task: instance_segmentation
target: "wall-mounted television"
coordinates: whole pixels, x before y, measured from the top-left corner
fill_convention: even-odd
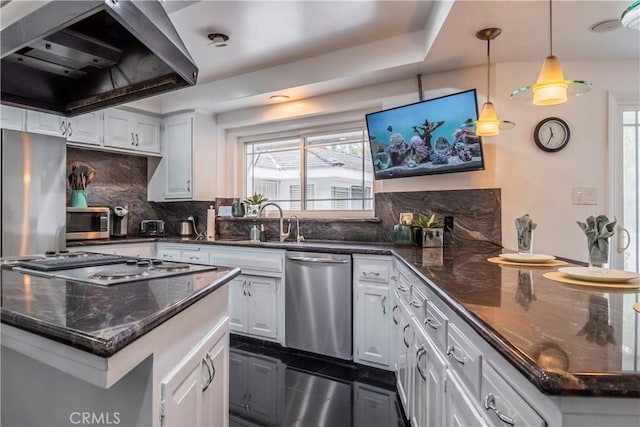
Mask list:
[[[472,89],[411,104],[367,114],[366,120],[374,169],[375,179],[385,179],[447,173],[484,170],[482,139],[473,132],[463,128],[463,124],[477,121],[478,113],[476,90]]]

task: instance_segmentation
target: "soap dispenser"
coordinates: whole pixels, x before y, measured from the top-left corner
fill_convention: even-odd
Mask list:
[[[250,232],[250,240],[256,242],[260,240],[260,231],[257,224],[255,220],[254,219]]]

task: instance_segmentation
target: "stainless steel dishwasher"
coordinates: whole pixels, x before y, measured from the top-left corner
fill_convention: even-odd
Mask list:
[[[285,326],[285,342],[287,347],[298,349],[348,360],[352,359],[352,302],[351,255],[299,252],[287,252],[285,274]]]

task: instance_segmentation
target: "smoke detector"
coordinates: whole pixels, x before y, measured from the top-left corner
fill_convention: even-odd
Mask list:
[[[209,44],[209,46],[218,47],[224,47],[228,45],[229,37],[228,35],[221,33],[210,33],[206,36],[212,41]]]

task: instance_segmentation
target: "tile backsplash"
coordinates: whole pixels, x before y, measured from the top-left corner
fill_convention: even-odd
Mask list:
[[[444,215],[452,215],[454,219],[454,230],[446,235],[445,244],[459,243],[468,240],[488,241],[500,245],[502,240],[501,231],[501,189],[474,189],[470,190],[453,190],[377,193],[375,200],[376,218],[357,220],[326,219],[318,218],[300,220],[300,233],[308,239],[369,242],[373,241],[392,242],[393,225],[397,224],[400,212],[412,212],[415,218],[420,213],[427,215],[435,214],[441,221]],[[215,201],[147,202],[147,158],[144,157],[67,147],[67,173],[71,173],[71,164],[78,161],[96,169],[96,176],[86,189],[89,206],[129,206],[128,232],[131,237],[137,235],[139,222],[144,219],[162,219],[166,221],[168,234],[175,234],[178,221],[192,215],[196,219],[200,233],[205,231],[206,212],[209,205],[215,205]],[[220,218],[216,221],[218,238],[248,238],[252,219]],[[259,218],[270,236],[277,236],[279,221],[275,218]],[[219,199],[218,205],[230,205],[231,199]],[[67,190],[67,206],[69,206],[71,190]],[[295,224],[291,234],[295,239]]]

